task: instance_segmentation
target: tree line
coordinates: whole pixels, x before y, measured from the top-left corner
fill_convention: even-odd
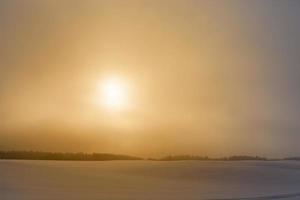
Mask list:
[[[243,155],[239,156],[235,156],[216,158],[211,158],[207,156],[203,156],[187,155],[171,155],[158,159],[154,159],[150,158],[149,160],[166,161],[174,161],[187,160],[191,160],[210,161],[234,161],[251,160],[255,160],[264,161],[268,160],[268,159],[264,157],[254,156],[245,156]]]
[[[51,152],[33,151],[0,151],[0,159],[11,159],[34,160],[59,160],[82,161],[98,161],[121,160],[143,160],[144,158],[126,155],[115,154],[103,153],[84,153],[80,152],[76,153]],[[207,156],[187,155],[170,155],[160,158],[149,158],[146,160],[159,161],[179,161],[188,160],[211,161],[247,161],[245,160],[254,161],[264,161],[285,160],[300,161],[300,157],[289,157],[281,159],[271,159],[264,157],[256,156],[238,155],[226,157],[216,158],[211,158]]]
[[[60,160],[89,161],[98,161],[119,160],[141,160],[141,158],[132,156],[122,155],[103,153],[81,153],[83,152],[76,153],[72,153],[52,152],[30,151],[0,151],[0,159],[14,159],[35,160]]]

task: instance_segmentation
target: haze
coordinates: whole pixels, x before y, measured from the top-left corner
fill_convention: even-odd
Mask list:
[[[23,150],[105,152],[128,154],[140,156],[162,156],[172,154],[192,154],[214,156],[224,156],[234,154],[248,154],[274,157],[299,155],[300,103],[300,56],[300,1],[257,1],[194,1],[190,0],[148,1],[75,1],[1,0],[0,8],[0,150]],[[125,97],[121,102],[119,93],[112,93],[115,100],[109,99],[109,105],[118,105],[121,109],[116,109],[103,106],[98,86],[109,77],[115,78],[121,82],[120,87],[126,87]]]

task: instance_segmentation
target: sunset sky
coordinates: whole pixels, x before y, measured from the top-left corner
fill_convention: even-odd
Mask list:
[[[85,1],[67,0],[0,0],[0,150],[23,150],[104,152],[156,157],[172,154],[192,154],[214,156],[225,156],[235,154],[245,154],[275,157],[300,155],[300,1],[238,0],[217,1],[185,0],[136,0],[89,0]]]

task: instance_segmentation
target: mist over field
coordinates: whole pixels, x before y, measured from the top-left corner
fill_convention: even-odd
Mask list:
[[[0,200],[274,200],[279,199],[300,200],[300,25],[300,0],[125,0],[0,0]]]

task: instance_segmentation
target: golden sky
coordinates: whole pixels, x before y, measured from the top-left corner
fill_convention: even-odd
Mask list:
[[[299,141],[300,94],[298,89],[300,82],[299,54],[300,48],[300,4],[296,1],[244,1],[240,0],[220,1],[173,0],[159,1],[148,0],[136,1],[101,1],[91,0],[83,1],[27,0],[5,0],[0,3],[0,149],[63,151],[107,152],[147,156],[159,156],[171,154],[194,154],[214,156],[221,156],[233,154],[255,154],[271,156],[280,156],[300,153],[297,141]],[[111,79],[117,80],[116,88],[121,94],[111,94],[112,89],[105,93]],[[107,99],[107,95],[112,96],[116,99]]]

